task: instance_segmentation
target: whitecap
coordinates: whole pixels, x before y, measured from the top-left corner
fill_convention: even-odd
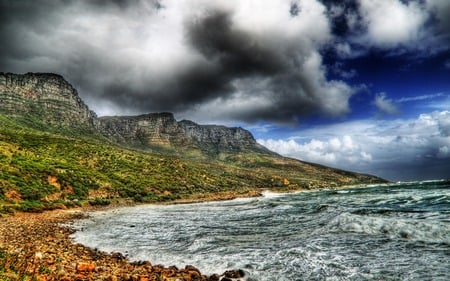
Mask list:
[[[434,243],[442,243],[450,245],[450,224],[439,220],[430,220],[424,221],[416,219],[405,219],[368,216],[366,215],[359,215],[348,213],[343,213],[338,216],[329,223],[330,229],[347,232],[360,233],[371,235],[383,235],[388,237],[391,239],[404,239],[423,242]]]

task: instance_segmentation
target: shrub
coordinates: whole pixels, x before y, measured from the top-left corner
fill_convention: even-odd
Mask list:
[[[111,204],[110,200],[109,199],[99,198],[95,198],[94,200],[90,200],[89,203],[92,206],[105,206]]]
[[[19,205],[17,209],[20,211],[27,212],[41,212],[45,210],[46,209],[45,205],[41,202],[35,201],[25,201]]]

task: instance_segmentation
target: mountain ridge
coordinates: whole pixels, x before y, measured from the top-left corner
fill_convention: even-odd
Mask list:
[[[269,153],[269,150],[258,144],[251,133],[243,128],[229,127],[217,125],[201,125],[189,120],[177,121],[172,112],[150,113],[132,116],[107,116],[97,117],[96,113],[90,110],[78,94],[77,90],[61,75],[50,73],[28,73],[24,74],[0,73],[0,90],[3,94],[0,98],[0,111],[10,116],[23,115],[39,115],[45,125],[60,127],[60,126],[98,133],[117,144],[144,150],[157,150],[172,151],[180,154],[184,152],[178,148],[183,145],[183,150],[188,148],[192,150],[197,149],[209,155],[217,154],[223,151],[255,150],[264,153]]]
[[[30,113],[39,114],[43,121],[51,125],[62,125],[79,127],[79,125],[88,127],[92,126],[97,115],[92,111],[88,107],[79,96],[77,90],[60,75],[51,73],[28,73],[23,75],[10,73],[0,73],[0,91],[2,92],[0,108],[2,112],[12,116]],[[53,113],[60,113],[56,116],[52,116]]]

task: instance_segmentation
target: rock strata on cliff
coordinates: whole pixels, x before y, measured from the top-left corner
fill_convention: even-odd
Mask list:
[[[96,119],[95,113],[88,108],[78,95],[77,91],[61,75],[42,73],[29,73],[21,75],[8,73],[0,73],[0,112],[10,116],[25,120],[55,127],[92,129],[94,120]]]
[[[200,125],[188,120],[183,120],[177,123],[184,132],[186,136],[192,140],[196,144],[209,152],[215,153],[223,151],[230,152],[237,152],[243,150],[256,150],[262,152],[269,152],[267,149],[257,143],[252,134],[248,131],[239,127],[229,127],[213,125]]]
[[[143,148],[157,146],[165,147],[181,145],[190,143],[190,141],[178,125],[172,113],[152,113],[138,116],[126,116],[104,117],[98,118],[95,123],[96,128],[102,135],[115,142],[123,145],[139,147]]]
[[[173,149],[178,151],[183,150],[199,150],[210,155],[222,152],[238,152],[244,150],[255,150],[261,152],[270,152],[262,146],[258,144],[250,132],[244,129],[240,128],[211,125],[200,125],[194,122],[186,120],[177,122],[172,113],[152,113],[138,116],[126,116],[104,117],[98,118],[95,123],[97,130],[103,135],[109,139],[119,144],[141,148],[160,148]]]

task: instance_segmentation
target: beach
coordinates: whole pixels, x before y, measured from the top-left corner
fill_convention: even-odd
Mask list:
[[[0,280],[95,280],[136,280],[140,281],[153,280],[228,280],[225,278],[239,277],[239,272],[230,271],[221,276],[217,275],[206,276],[201,274],[195,267],[188,265],[182,269],[174,267],[166,267],[159,265],[153,265],[148,261],[130,262],[121,253],[105,253],[74,243],[70,236],[73,232],[69,224],[75,220],[85,217],[85,211],[80,209],[71,209],[69,210],[57,210],[40,213],[18,213],[0,218],[0,270]]]

